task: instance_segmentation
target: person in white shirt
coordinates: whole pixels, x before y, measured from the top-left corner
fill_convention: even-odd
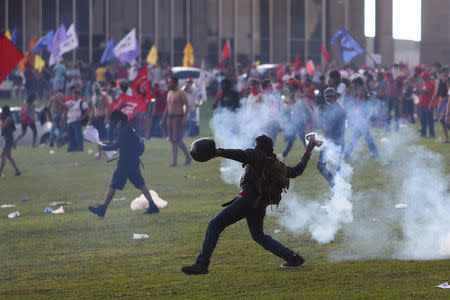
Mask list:
[[[67,120],[69,139],[69,144],[66,152],[83,151],[83,143],[82,126],[82,122],[89,114],[89,108],[88,104],[81,99],[81,93],[79,89],[75,89],[73,92],[73,98],[69,101],[66,104],[68,108],[68,113]]]

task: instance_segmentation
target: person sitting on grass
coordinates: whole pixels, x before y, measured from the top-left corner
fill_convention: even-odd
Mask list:
[[[281,268],[296,268],[304,264],[304,258],[264,233],[263,224],[267,205],[277,204],[281,199],[281,192],[289,187],[289,178],[294,178],[302,174],[306,167],[314,147],[320,143],[312,137],[301,160],[295,167],[288,167],[278,160],[273,152],[273,140],[265,135],[260,135],[256,140],[256,148],[243,150],[237,149],[215,149],[215,157],[222,157],[241,162],[245,167],[240,183],[241,191],[238,197],[222,206],[228,206],[214,218],[209,223],[201,252],[198,256],[195,264],[182,267],[181,271],[189,275],[198,274],[207,274],[211,256],[217,244],[220,235],[226,227],[237,222],[245,217],[253,239],[267,250],[286,261]]]
[[[96,207],[90,206],[87,208],[92,212],[100,217],[104,217],[108,206],[115,193],[115,189],[123,190],[128,178],[136,188],[142,191],[149,203],[149,207],[145,213],[146,214],[150,214],[159,213],[159,209],[155,204],[146,185],[140,170],[140,160],[139,155],[142,154],[139,150],[139,137],[134,130],[129,125],[127,121],[127,116],[118,110],[112,112],[110,119],[111,125],[116,127],[119,131],[118,137],[115,143],[106,146],[102,146],[102,150],[106,151],[110,151],[119,149],[119,158],[115,172],[114,172],[110,186],[106,193],[103,204]]]
[[[4,138],[5,142],[3,149],[1,153],[0,172],[0,177],[2,177],[2,172],[5,165],[6,161],[5,157],[7,157],[16,171],[15,176],[20,176],[21,174],[18,168],[14,159],[11,155],[11,151],[13,146],[14,141],[13,134],[16,129],[9,106],[6,105],[2,107],[2,111],[0,116],[1,124],[1,134]]]

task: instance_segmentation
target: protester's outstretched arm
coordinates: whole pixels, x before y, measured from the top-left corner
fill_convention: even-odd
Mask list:
[[[309,160],[311,156],[311,153],[314,148],[317,144],[317,141],[313,138],[312,137],[307,146],[304,154],[299,162],[296,166],[292,167],[287,166],[287,177],[290,178],[294,178],[302,174],[306,168]]]
[[[251,163],[254,159],[254,150],[250,149],[245,150],[237,149],[224,149],[220,148],[216,150],[216,157],[221,157],[234,160],[242,163],[245,164]]]

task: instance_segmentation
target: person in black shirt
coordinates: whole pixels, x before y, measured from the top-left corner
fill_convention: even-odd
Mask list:
[[[213,105],[213,109],[215,109],[221,107],[225,107],[229,109],[234,111],[240,107],[240,98],[238,92],[233,89],[231,81],[228,79],[224,79],[221,83],[222,88],[217,94],[215,103]]]
[[[9,106],[4,105],[0,116],[1,126],[1,134],[5,141],[3,149],[0,156],[1,157],[0,166],[0,177],[2,176],[2,172],[6,162],[7,157],[16,171],[15,175],[20,176],[21,174],[14,159],[11,154],[12,149],[14,140],[13,134],[16,129]]]
[[[344,148],[344,140],[345,126],[346,112],[337,102],[337,94],[334,88],[329,87],[324,92],[326,104],[322,111],[320,121],[323,132],[326,139],[336,145],[340,150],[341,153]],[[323,175],[332,188],[334,185],[334,174],[326,168],[327,162],[325,151],[321,151],[317,165],[319,172]],[[339,169],[339,163],[337,162],[336,169]]]
[[[158,213],[159,209],[155,204],[151,196],[140,171],[140,162],[137,135],[127,122],[127,116],[120,111],[117,110],[112,113],[110,118],[111,124],[119,129],[118,137],[114,144],[102,146],[102,150],[106,151],[119,150],[119,158],[115,172],[114,172],[110,186],[106,193],[103,204],[96,207],[89,206],[88,209],[93,213],[100,217],[104,217],[108,206],[115,193],[115,189],[123,190],[128,178],[136,188],[142,191],[149,203],[149,207],[145,213],[148,214]]]
[[[263,173],[265,165],[268,159],[276,159],[273,149],[273,141],[264,134],[256,138],[256,148],[243,150],[237,149],[216,149],[216,157],[223,157],[237,161],[245,165],[245,169],[240,182],[241,192],[237,198],[223,206],[230,204],[213,219],[209,223],[201,252],[197,258],[196,263],[190,266],[186,266],[182,267],[181,271],[189,275],[196,274],[207,274],[212,253],[216,246],[220,234],[226,227],[237,222],[245,217],[253,239],[264,248],[279,257],[287,261],[282,267],[285,268],[293,268],[298,267],[303,264],[304,260],[301,256],[264,233],[263,229],[263,225],[266,209],[266,205],[260,201],[258,183]],[[299,163],[294,167],[285,167],[285,177],[290,178],[294,178],[302,174],[306,167],[311,155],[311,153],[317,142],[313,137],[309,143],[303,156]]]

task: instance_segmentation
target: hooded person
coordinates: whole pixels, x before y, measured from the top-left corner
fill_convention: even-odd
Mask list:
[[[281,268],[295,268],[301,266],[304,260],[301,256],[264,233],[263,224],[267,205],[278,204],[281,199],[281,192],[289,187],[289,178],[295,178],[303,173],[311,156],[311,152],[317,144],[316,138],[311,139],[302,158],[295,167],[286,166],[278,160],[273,152],[273,142],[267,135],[261,135],[256,138],[256,145],[254,149],[215,149],[215,156],[234,160],[243,164],[244,172],[240,181],[241,192],[238,197],[229,202],[224,204],[225,208],[209,223],[201,251],[193,265],[182,267],[181,271],[189,275],[196,274],[207,274],[211,256],[216,246],[221,232],[228,226],[246,218],[249,229],[253,239],[267,250],[286,261]],[[275,179],[273,174],[280,175]],[[282,186],[277,184],[283,182]]]
[[[150,214],[159,213],[159,209],[155,204],[146,185],[140,170],[140,160],[139,156],[141,155],[139,148],[140,138],[136,133],[129,125],[127,116],[117,109],[111,113],[111,125],[117,127],[119,132],[117,140],[112,145],[102,146],[102,150],[107,151],[119,150],[119,159],[109,187],[106,193],[103,204],[96,207],[90,206],[87,208],[92,212],[100,217],[104,217],[108,206],[115,193],[116,189],[123,190],[127,180],[130,180],[132,184],[144,194],[149,203],[149,207],[145,213],[146,214]]]

